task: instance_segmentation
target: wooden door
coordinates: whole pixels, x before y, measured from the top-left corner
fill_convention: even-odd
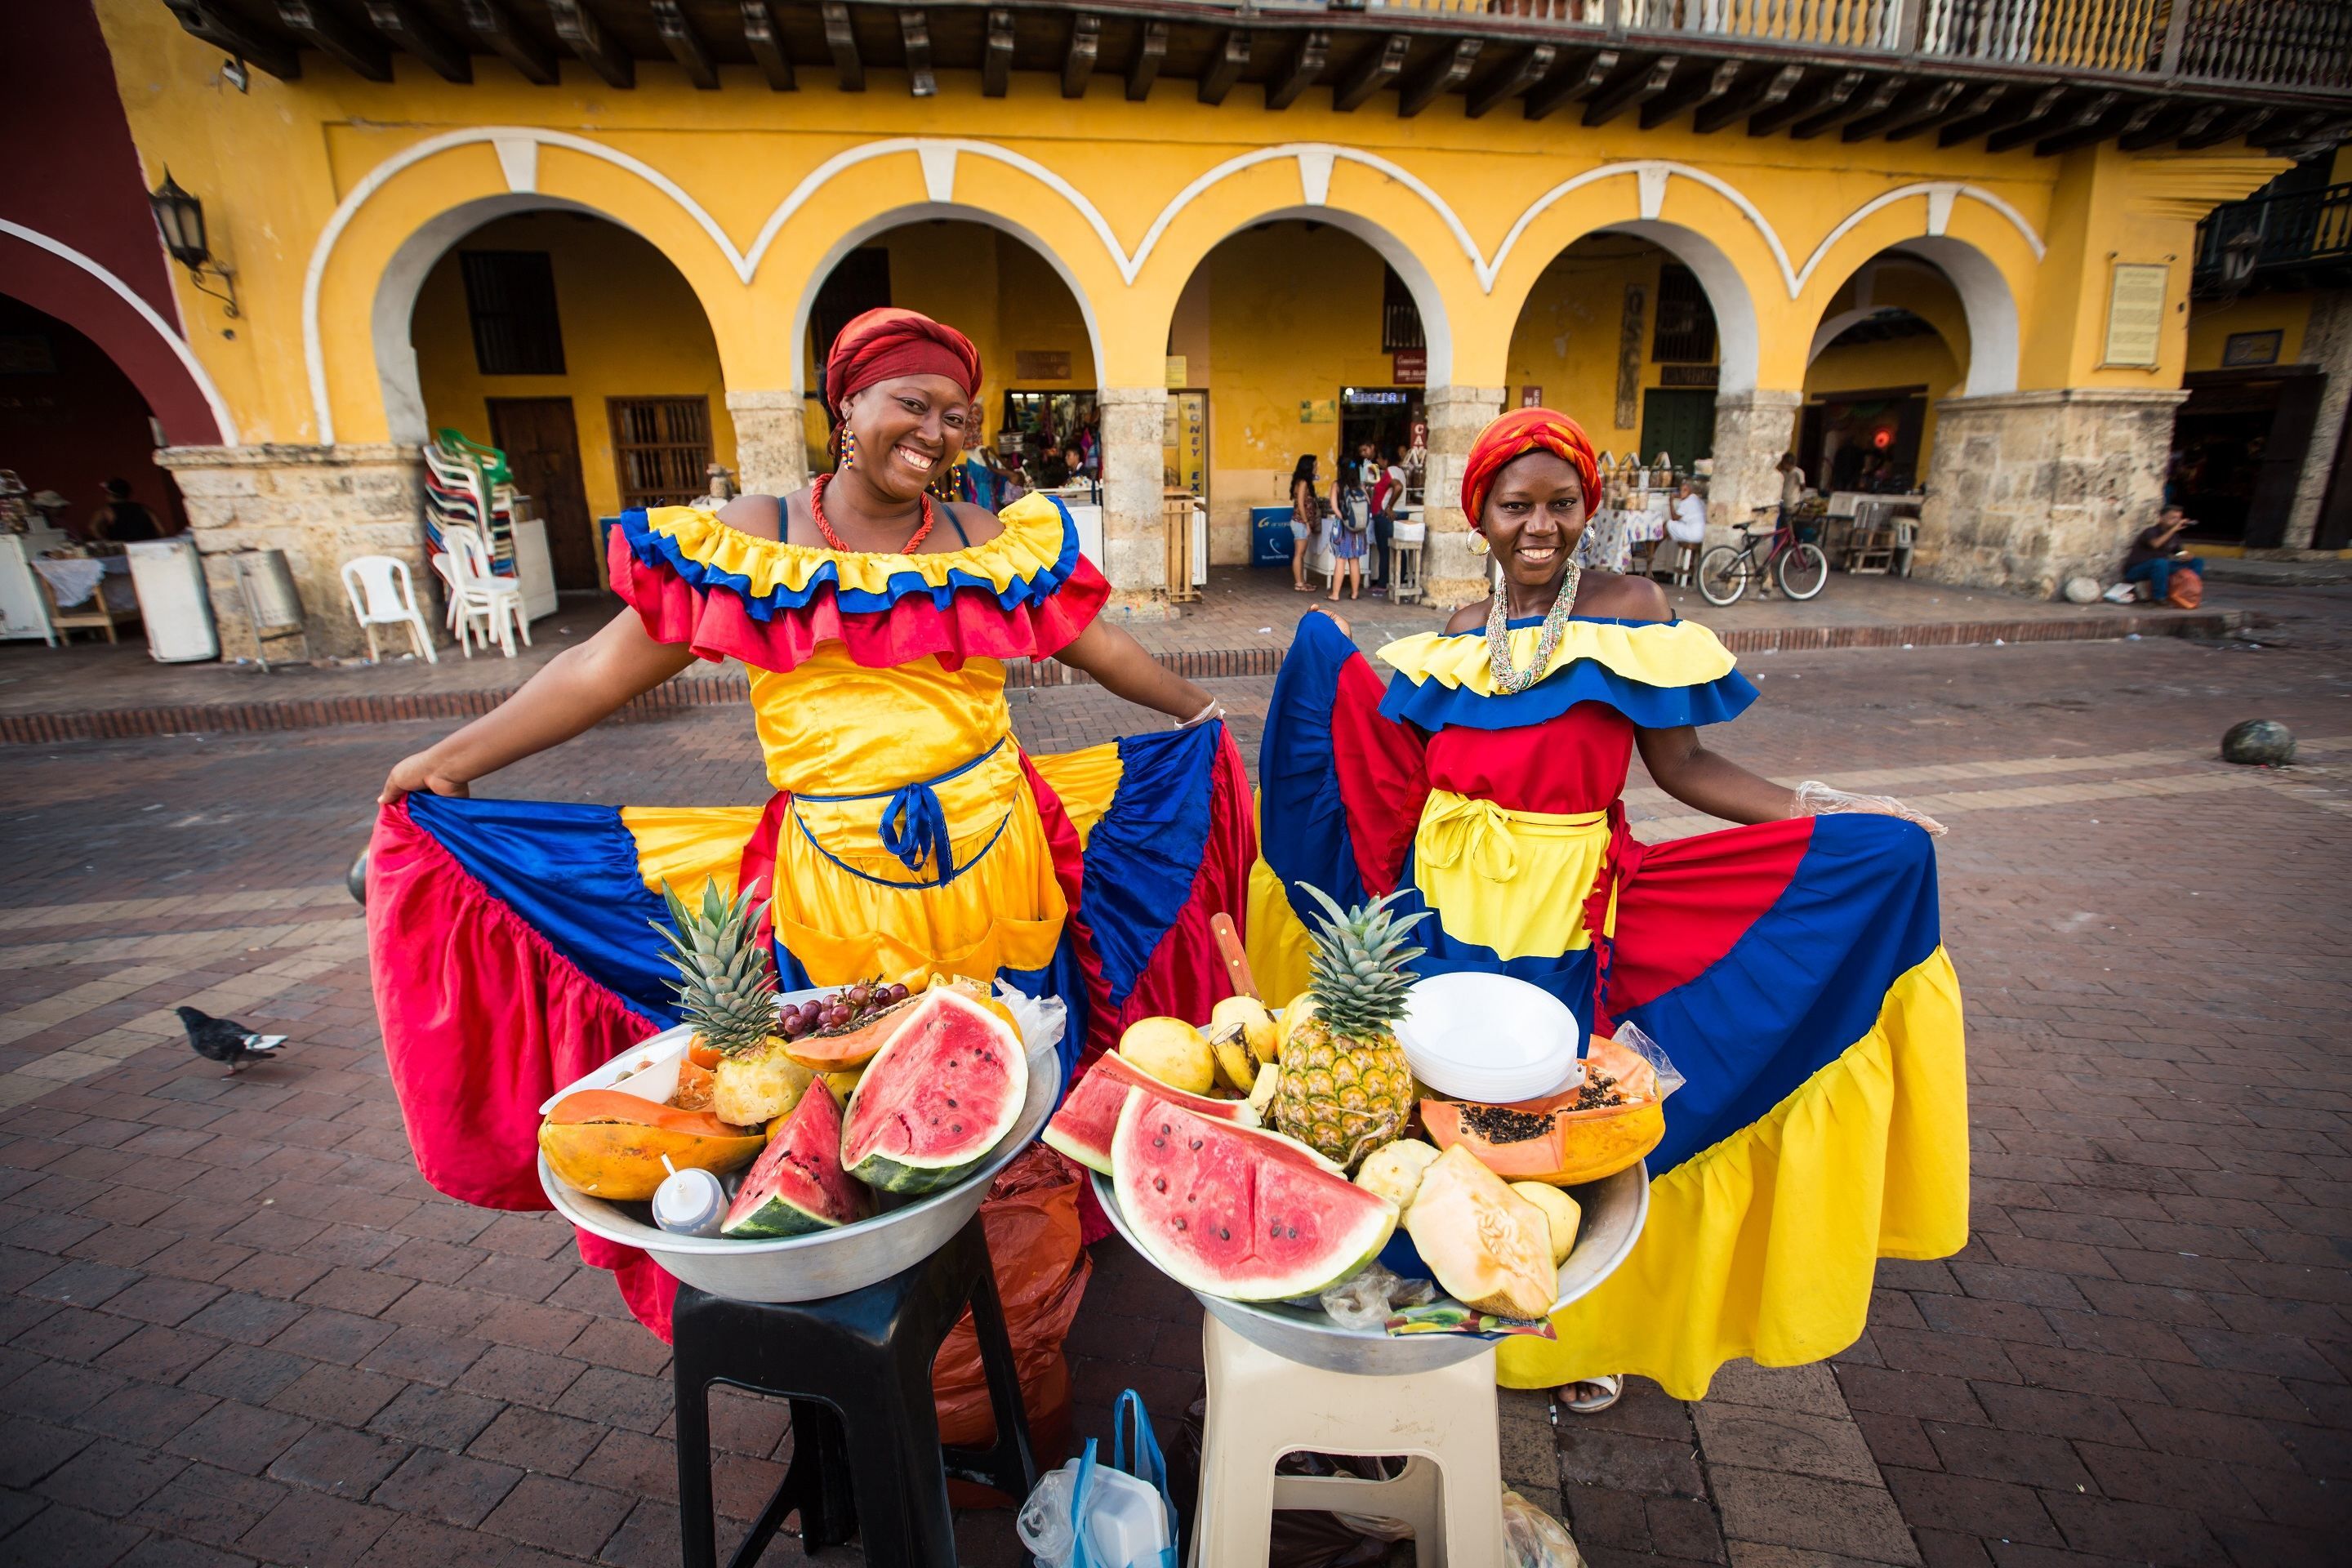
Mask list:
[[[488,399],[493,442],[505,455],[518,488],[531,498],[546,525],[554,579],[559,591],[596,590],[602,587],[593,523],[585,497],[579,445],[572,402],[568,397]]]

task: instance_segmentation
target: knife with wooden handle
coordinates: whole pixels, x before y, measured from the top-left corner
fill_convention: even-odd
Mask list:
[[[1233,919],[1229,914],[1220,911],[1211,917],[1210,925],[1235,994],[1261,1000],[1240,934]]]

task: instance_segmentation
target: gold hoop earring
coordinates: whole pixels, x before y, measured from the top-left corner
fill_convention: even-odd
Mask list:
[[[1473,530],[1470,536],[1469,547],[1473,554],[1483,557],[1489,553],[1490,546],[1482,531]]]

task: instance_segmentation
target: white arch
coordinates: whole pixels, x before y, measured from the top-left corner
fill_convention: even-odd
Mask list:
[[[1760,367],[1760,333],[1752,297],[1738,268],[1715,241],[1694,228],[1654,219],[1643,219],[1612,225],[1594,232],[1635,237],[1665,249],[1690,268],[1706,291],[1716,318],[1719,361],[1717,392],[1727,394],[1752,392],[1757,386]]]
[[[130,306],[173,353],[200,392],[215,419],[222,446],[240,446],[238,432],[224,397],[184,337],[163,321],[160,314],[120,277],[81,251],[50,236],[0,217],[0,234],[9,235],[58,257],[98,280]]]
[[[1430,385],[1450,383],[1454,362],[1451,329],[1441,292],[1423,259],[1390,230],[1372,220],[1346,210],[1314,205],[1304,205],[1254,214],[1214,243],[1219,244],[1244,228],[1272,222],[1292,220],[1324,224],[1348,233],[1369,246],[1394,269],[1413,298],[1423,325]]]
[[[1864,220],[1894,203],[1916,196],[1927,199],[1927,235],[1932,238],[1945,236],[1952,205],[1963,195],[1990,207],[2015,227],[2039,262],[2046,254],[2045,243],[2023,216],[2011,203],[1979,187],[1957,182],[1925,182],[1897,187],[1867,201],[1841,221],[1822,240],[1790,282],[1792,299],[1809,280],[1832,248]]]
[[[1100,387],[1108,372],[1096,306],[1063,258],[1029,230],[995,211],[942,202],[925,202],[899,207],[869,219],[846,231],[822,257],[803,289],[793,316],[792,335],[794,391],[805,396],[806,340],[816,298],[836,266],[851,251],[884,232],[909,224],[940,218],[987,225],[1019,240],[1044,259],[1071,291],[1085,325],[1095,366],[1097,386]]]
[[[1529,204],[1510,229],[1492,263],[1479,263],[1482,283],[1488,290],[1526,229],[1548,209],[1580,188],[1605,178],[1631,175],[1640,181],[1642,222],[1658,220],[1668,179],[1679,175],[1722,195],[1742,213],[1761,237],[1779,267],[1792,299],[1801,288],[1781,240],[1759,209],[1740,191],[1711,173],[1681,163],[1654,159],[1601,165],[1560,183]],[[1679,233],[1696,235],[1697,231],[1679,227]],[[1626,232],[1636,232],[1626,226],[1614,226]],[[1717,256],[1722,252],[1707,241]]]
[[[2020,311],[2005,274],[1986,254],[1969,242],[1936,235],[1905,241],[1888,248],[1936,266],[1950,280],[1960,298],[1969,334],[1968,374],[1961,395],[1979,396],[2017,390],[2021,343]]]
[[[405,239],[384,268],[371,307],[371,335],[385,410],[388,440],[398,445],[419,445],[431,437],[412,335],[415,307],[425,278],[451,247],[476,229],[500,217],[537,211],[566,211],[590,216],[635,232],[613,216],[577,202],[524,192],[512,192],[462,204],[435,216]]]

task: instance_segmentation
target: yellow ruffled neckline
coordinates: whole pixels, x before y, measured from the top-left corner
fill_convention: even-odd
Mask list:
[[[1023,582],[1050,588],[1068,574],[1077,553],[1075,531],[1052,500],[1034,494],[1022,498],[999,514],[1003,531],[986,541],[950,551],[917,554],[845,551],[766,539],[726,524],[710,509],[696,506],[654,508],[646,512],[646,530],[665,539],[686,562],[747,584],[750,596],[803,591],[821,577],[844,593],[884,595],[913,586],[912,578],[932,588],[983,580],[1000,592]]]
[[[1722,679],[1736,668],[1736,659],[1710,629],[1694,621],[1675,621],[1632,626],[1602,621],[1570,620],[1543,676],[1554,676],[1580,660],[1590,660],[1616,675],[1646,686],[1676,689],[1706,684]],[[1460,634],[1423,633],[1398,639],[1380,648],[1378,657],[1416,684],[1429,682],[1485,696],[1496,694],[1484,631]],[[1521,626],[1506,633],[1514,666],[1524,668],[1535,657],[1541,636],[1541,626]]]

